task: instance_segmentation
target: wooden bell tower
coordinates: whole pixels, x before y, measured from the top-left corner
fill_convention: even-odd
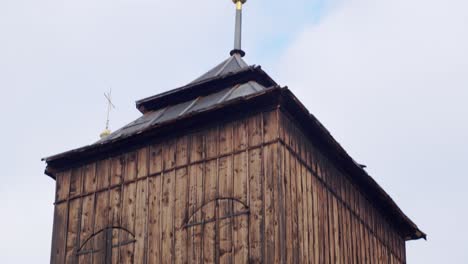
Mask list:
[[[237,7],[235,48],[227,59],[199,78],[183,87],[137,101],[136,105],[141,117],[91,145],[46,158],[46,174],[56,180],[56,196],[52,242],[51,263],[406,263],[405,241],[426,237],[379,185],[352,159],[323,126],[300,102],[287,87],[281,87],[258,66],[249,66],[243,59],[244,53],[240,47],[242,1],[234,0]]]

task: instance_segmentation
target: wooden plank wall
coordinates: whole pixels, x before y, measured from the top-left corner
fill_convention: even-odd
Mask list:
[[[405,241],[387,220],[383,217],[350,180],[347,176],[318,151],[286,113],[280,111],[280,135],[281,141],[280,148],[283,166],[284,184],[286,209],[286,219],[287,263],[305,263],[309,260],[314,263],[405,263]]]
[[[280,227],[285,224],[280,216],[285,208],[280,178],[278,112],[274,110],[256,114],[235,121],[216,124],[209,127],[172,138],[117,156],[105,159],[57,174],[57,186],[51,263],[106,263],[106,232],[101,232],[107,228],[118,227],[126,229],[112,229],[112,244],[117,246],[111,249],[112,263],[279,263],[286,247],[281,238],[287,237]]]
[[[278,109],[252,115],[242,119],[220,123],[135,150],[59,173],[57,179],[51,263],[106,263],[105,232],[99,231],[111,227],[120,227],[125,229],[112,229],[112,244],[117,246],[111,249],[111,263],[405,263],[405,241],[380,214],[343,172],[337,168],[317,150],[285,113]],[[77,252],[91,252],[77,256]]]

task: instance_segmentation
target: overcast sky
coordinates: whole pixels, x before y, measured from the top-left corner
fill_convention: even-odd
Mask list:
[[[245,7],[244,22],[244,45],[247,63],[260,65],[282,85],[287,85],[357,161],[366,164],[369,172],[428,236],[428,241],[416,241],[407,243],[408,263],[466,263],[468,256],[467,230],[468,212],[466,188],[468,181],[468,0],[298,0],[282,1],[250,0]],[[188,83],[227,57],[233,43],[234,7],[230,0],[187,1],[135,0],[0,0],[0,114],[1,126],[0,139],[2,172],[0,187],[0,258],[3,263],[45,263],[49,261],[52,229],[54,181],[43,174],[45,166],[39,158],[95,142],[104,127],[106,106],[103,93],[112,87],[116,109],[112,114],[111,126],[114,130],[138,117],[139,113],[134,107],[135,100],[169,90]]]

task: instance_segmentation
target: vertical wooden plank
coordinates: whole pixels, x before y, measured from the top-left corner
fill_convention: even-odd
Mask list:
[[[332,224],[332,228],[333,240],[332,238],[334,249],[334,259],[335,263],[343,263],[343,262],[340,257],[340,250],[341,250],[339,242],[339,224],[338,201],[335,195],[332,195],[331,198],[330,202],[330,206],[332,214],[331,218]],[[339,175],[335,169],[334,168],[331,172],[332,183],[333,189],[335,192],[335,194],[338,193],[340,188],[339,183]]]
[[[96,167],[95,162],[84,167],[83,175],[84,179],[83,187],[85,193],[92,193],[84,197],[83,196],[82,209],[81,223],[80,238],[79,247],[82,251],[91,250],[93,247],[93,240],[90,240],[85,246],[84,244],[93,234],[95,196],[94,192],[96,188]],[[79,255],[79,263],[90,263],[92,258],[92,254],[88,254],[84,255]]]
[[[262,118],[261,114],[257,114],[247,119],[248,135],[249,143],[247,144],[251,147],[258,146],[262,143]]]
[[[219,224],[219,263],[232,263],[233,259],[232,226],[232,218],[228,218],[220,221]],[[227,157],[221,158],[219,160],[218,176],[219,178],[219,197],[233,197],[233,167],[231,155]],[[223,201],[219,203],[218,212],[219,218],[230,215],[232,210],[231,207],[231,203],[227,201]]]
[[[354,263],[359,263],[359,249],[360,241],[357,240],[358,234],[358,229],[356,223],[356,219],[354,215],[352,213],[351,216],[351,232],[353,247],[353,257]]]
[[[162,263],[161,242],[161,223],[160,219],[161,211],[161,205],[162,179],[162,175],[158,175],[149,179],[149,209],[148,242],[148,263]],[[156,156],[153,156],[154,159]]]
[[[297,227],[298,249],[299,252],[298,257],[300,263],[305,263],[305,252],[304,248],[305,242],[304,243],[303,220],[303,214],[302,183],[302,169],[300,164],[299,159],[295,159],[296,173],[295,177],[296,185],[296,199],[295,208],[294,208],[297,213]]]
[[[206,159],[210,159],[214,158],[218,156],[218,130],[217,126],[213,126],[206,130],[205,131],[205,147]]]
[[[174,221],[175,229],[175,263],[187,263],[187,251],[186,247],[187,243],[187,233],[184,227],[184,220],[188,217],[187,198],[188,198],[187,191],[187,182],[188,178],[187,173],[187,168],[183,168],[176,171],[175,196],[175,217]]]
[[[111,186],[113,186],[121,184],[123,180],[123,167],[125,163],[125,156],[116,156],[111,159],[111,171],[110,182]]]
[[[370,231],[370,218],[369,207],[369,203],[366,198],[364,205],[364,212],[363,217],[364,215],[364,221],[366,224],[366,253],[367,259],[368,259],[370,263],[372,260],[371,247],[372,249],[372,239]]]
[[[278,126],[277,122],[278,122],[276,111],[263,112],[263,119],[264,137],[264,141],[267,142],[274,141],[272,140],[278,139]]]
[[[70,190],[69,197],[74,197],[80,195],[82,191],[82,171],[81,167],[72,170],[70,180]]]
[[[55,205],[54,214],[54,219],[52,239],[51,262],[53,264],[57,264],[65,262],[66,244],[67,229],[68,209],[68,202],[62,202],[62,203]]]
[[[260,147],[249,152],[249,181],[250,189],[249,187],[250,213],[249,237],[250,255],[249,263],[263,263],[262,252],[262,238],[261,234],[263,217],[262,210],[263,205],[262,201],[263,197],[262,178],[262,168],[261,164],[262,154]],[[251,143],[257,144],[256,140]]]
[[[292,209],[292,251],[293,263],[299,263],[301,254],[300,245],[299,229],[298,228],[299,224],[298,223],[299,219],[298,212],[298,206],[297,191],[298,193],[297,182],[298,175],[297,168],[297,159],[291,155],[291,162],[290,166],[291,174],[291,183],[292,205],[291,203]]]
[[[200,222],[204,220],[203,210],[200,210],[204,204],[204,180],[205,168],[203,164],[200,164],[197,168],[197,172],[195,177],[196,183],[196,203],[199,210],[197,213],[197,221]],[[198,225],[194,228],[196,236],[196,241],[194,246],[195,250],[195,255],[198,262],[203,262],[203,255],[204,229],[204,225]],[[203,158],[203,149],[200,157]]]
[[[334,244],[335,254],[334,259],[335,257],[335,263],[344,263],[341,258],[340,236],[339,231],[339,217],[338,200],[334,197],[332,197],[332,201],[333,221],[333,232],[334,240],[333,238]]]
[[[83,167],[83,193],[90,193],[95,192],[97,184],[96,173],[96,166],[94,162]]]
[[[280,126],[281,128],[280,135],[282,138],[285,144],[285,145],[289,147],[290,137],[290,128],[291,124],[289,119],[285,114],[281,112],[281,118],[282,126]]]
[[[149,174],[149,167],[148,169],[149,162],[149,156],[150,156],[148,147],[144,147],[146,148],[142,148],[137,151],[137,179],[139,179],[147,177]]]
[[[360,262],[367,263],[366,252],[366,246],[365,233],[365,229],[364,225],[360,222],[359,222],[360,240],[361,245],[360,246],[361,253],[360,254]]]
[[[279,248],[276,249],[279,259],[282,263],[286,263],[286,224],[286,207],[289,205],[286,205],[286,194],[285,177],[286,173],[285,162],[285,149],[282,143],[279,141],[275,144],[276,146],[277,152],[275,160],[277,160],[276,164],[273,164],[277,169],[275,184],[275,189],[278,193],[277,206],[276,208],[279,231],[277,235],[279,243],[278,244]],[[280,120],[280,112],[281,111],[277,110],[277,119]],[[277,125],[280,125],[279,120]],[[279,131],[282,128],[278,128]]]
[[[328,222],[329,242],[329,247],[330,263],[335,263],[337,262],[336,257],[336,252],[334,237],[335,239],[334,230],[334,221],[333,200],[333,196],[331,192],[327,190],[327,194],[328,200],[327,198],[328,210]]]
[[[99,249],[100,251],[93,253],[93,263],[104,263],[106,255],[105,248],[105,232],[102,232],[107,226],[108,223],[109,191],[104,191],[96,194],[96,207],[94,217],[94,233],[98,235],[94,236],[93,246],[95,250]],[[110,165],[109,160],[105,159],[97,162],[96,174],[97,182],[97,189],[103,189],[109,187]]]
[[[174,211],[175,193],[174,195],[175,187],[175,171],[171,170],[175,167],[175,160],[176,144],[175,140],[170,140],[163,145],[163,168],[164,172],[162,176],[163,185],[162,186],[161,211],[161,232],[162,254],[163,256],[162,263],[172,263],[174,260],[174,230],[173,221]]]
[[[366,248],[366,259],[368,262],[366,263],[372,263],[373,259],[372,260],[371,248],[372,240],[370,230],[366,228],[365,231],[365,236],[366,242],[365,240]]]
[[[275,175],[271,164],[274,164],[275,154],[275,150],[272,145],[268,145],[264,147],[264,160],[263,158],[265,173],[264,196],[264,205],[265,219],[264,228],[265,226],[264,240],[265,246],[264,251],[265,263],[275,263],[275,219],[274,204],[275,198],[274,187]],[[265,134],[271,134],[271,129],[265,129]],[[268,120],[266,123],[271,126]]]
[[[286,232],[286,263],[293,263],[293,252],[294,242],[293,244],[294,239],[293,232],[293,213],[294,206],[292,198],[293,195],[291,183],[292,179],[294,179],[291,174],[291,160],[292,160],[290,151],[287,148],[285,151],[285,173],[284,177],[285,193],[285,205],[286,205],[285,209],[286,213],[285,212]]]
[[[175,172],[171,170],[170,172],[164,173],[162,177],[163,183],[162,187],[161,210],[161,226],[162,236],[161,240],[162,246],[162,263],[169,263],[173,262],[174,258],[173,247],[173,210],[174,204]]]
[[[195,162],[199,161],[203,159],[204,145],[204,134],[201,132],[197,132],[197,133],[190,135],[190,154],[189,156],[190,162]]]
[[[200,222],[202,219],[202,215],[200,210],[203,203],[203,164],[194,164],[189,167],[189,211],[190,221],[195,222]],[[203,245],[203,230],[201,224],[187,229],[190,242],[188,244],[188,258],[190,263],[198,263],[203,261],[202,257]],[[204,157],[204,136],[201,131],[189,136],[189,162],[196,162],[202,160]]]
[[[149,172],[148,163],[149,165],[149,148],[143,148],[138,151],[137,164],[137,179],[141,179],[137,182],[136,206],[135,227],[135,240],[134,259],[135,263],[146,263],[146,240],[148,208],[148,179],[142,179],[148,176]]]
[[[176,147],[176,143],[174,139],[169,139],[163,146],[163,161],[162,159],[163,165],[163,169],[165,173],[169,170],[173,169],[175,166],[175,157]]]
[[[56,179],[56,201],[61,201],[67,199],[69,194],[70,188],[70,183],[71,171],[64,171],[66,172],[59,173],[57,174]]]
[[[225,123],[220,125],[219,132],[219,154],[222,155],[227,154],[232,152],[233,148],[233,124],[231,123]]]
[[[262,147],[251,149],[248,153],[249,171],[248,179],[249,183],[249,204],[250,208],[249,221],[249,263],[263,263],[262,250],[262,235],[263,209],[263,189],[262,180],[263,176],[262,167]],[[256,114],[256,115],[249,117],[247,121],[248,135],[248,143],[249,147],[254,147],[262,145],[262,114]]]
[[[110,190],[109,198],[108,227],[121,227],[121,202],[122,198],[121,191],[121,186],[117,187]],[[123,166],[125,163],[125,158],[121,156],[117,156],[110,159],[110,184],[114,186],[122,183],[123,177]],[[112,263],[119,263],[120,258],[119,253],[119,247],[113,247],[111,252],[112,256],[106,256],[110,259]],[[112,245],[118,245],[120,242],[120,229],[112,229]]]
[[[160,201],[161,203],[162,181],[162,176],[159,174],[162,170],[162,148],[161,144],[155,144],[150,147],[149,173],[151,176],[148,181],[148,194],[149,196],[148,201],[149,205],[148,214],[149,212],[148,221],[148,263],[161,263],[162,259],[161,248],[161,223],[160,218],[161,210]]]
[[[217,201],[214,200],[217,198],[217,160],[212,160],[207,162],[205,166],[206,170],[203,181],[204,183],[204,205],[202,209],[202,214],[205,221],[209,222],[204,225],[203,244],[203,257],[204,263],[215,263],[215,259],[216,233],[216,221],[210,221],[215,219],[215,213]]]
[[[308,208],[307,189],[307,170],[305,166],[301,164],[301,182],[302,180],[301,189],[302,211],[302,222],[303,246],[303,259],[304,263],[308,263],[309,259],[309,247],[308,214]]]
[[[139,180],[137,183],[136,207],[135,226],[135,257],[134,259],[135,263],[146,263],[146,247],[147,249],[146,240],[146,221],[148,218],[148,207],[147,203],[148,187],[148,183],[147,178],[143,180]],[[141,171],[146,171],[147,175],[147,162],[140,162],[140,158],[147,158],[147,154],[142,156],[139,155],[138,170]],[[144,173],[140,173],[141,176]]]
[[[79,233],[80,218],[81,204],[81,199],[75,199],[70,201],[69,205],[68,222],[68,228],[66,248],[66,258],[65,263],[75,263],[77,258],[76,254],[78,249],[77,241],[77,237]]]
[[[327,235],[325,226],[326,224],[326,220],[325,215],[326,211],[325,202],[325,192],[324,188],[322,184],[319,184],[318,192],[319,206],[319,224],[320,238],[321,242],[319,243],[320,247],[320,262],[323,263],[327,263],[328,259],[327,259],[326,255],[327,246],[328,242],[326,238]]]
[[[150,175],[154,175],[161,172],[162,170],[162,145],[160,144],[157,144],[150,146]]]
[[[175,237],[175,263],[188,263],[187,244],[187,240],[188,240],[186,228],[184,226],[185,222],[189,215],[188,208],[188,171],[187,167],[176,169],[175,196],[175,217],[174,221]],[[188,136],[183,136],[178,138],[176,144],[176,166],[179,167],[188,164]]]
[[[234,151],[238,151],[246,149],[248,144],[247,131],[246,122],[243,118],[242,120],[235,121],[233,125],[233,135]]]
[[[365,239],[364,226],[360,220],[358,223],[359,226],[360,238],[359,240],[361,244],[360,247],[360,260],[361,262],[365,262],[366,261],[365,246]],[[361,219],[363,219],[362,215],[363,211],[362,206],[363,201],[362,196],[360,193],[358,197],[359,217]]]
[[[323,240],[321,240],[321,231],[319,220],[320,205],[319,198],[319,187],[320,189],[319,183],[316,177],[312,177],[312,188],[313,208],[313,212],[314,234],[314,263],[320,263],[321,260],[320,255],[320,244],[321,244]]]
[[[344,204],[340,204],[340,223],[341,241],[340,245],[342,250],[343,258],[345,261],[350,259],[350,257],[348,253],[348,247],[349,247],[347,239],[347,223],[346,219],[347,219],[346,215],[347,209]],[[340,178],[340,194],[342,201],[346,201],[346,182],[345,178],[341,177]]]
[[[355,254],[356,256],[356,245],[357,245],[354,238],[353,217],[354,219],[352,212],[354,209],[353,203],[354,197],[354,192],[352,184],[350,183],[348,188],[349,192],[347,203],[349,207],[348,211],[350,216],[349,221],[349,237],[351,253],[351,257],[352,263],[356,263]]]
[[[234,246],[234,263],[248,263],[248,218],[246,215],[234,217],[233,221],[234,237],[233,236]],[[247,161],[247,152],[243,152],[234,156],[234,198],[238,199],[247,205],[248,190]],[[234,212],[239,212],[245,210],[244,206],[238,203],[236,203],[234,207]],[[235,137],[235,142],[241,140]],[[234,143],[240,148],[242,144],[238,144]]]
[[[120,221],[121,217],[121,187],[110,190],[109,210],[108,217],[109,215],[108,224],[109,227],[120,227],[121,225]],[[120,242],[120,229],[112,229],[112,245],[118,245]],[[106,256],[110,258],[112,263],[119,263],[119,248],[115,246],[112,250],[112,256]],[[117,160],[117,162],[115,165],[112,161],[111,170],[115,170],[117,168],[113,166],[120,166],[119,165],[121,160]]]
[[[96,195],[92,194],[82,198],[83,200],[82,210],[81,225],[80,241],[78,246],[80,251],[84,251],[93,249],[93,245],[94,241],[90,239],[93,233],[94,212],[95,196]],[[88,254],[84,255],[80,255],[78,259],[80,263],[91,263],[92,254]],[[85,244],[86,240],[88,242]]]
[[[345,237],[346,249],[347,259],[351,261],[353,258],[352,247],[353,247],[352,243],[351,234],[351,230],[350,226],[351,226],[350,212],[348,208],[345,208],[345,224],[344,228],[345,232]],[[345,202],[349,204],[350,199],[349,182],[346,182],[345,189]]]
[[[122,215],[121,219],[122,223],[122,227],[130,231],[134,236],[135,232],[136,201],[136,196],[137,188],[136,183],[131,183],[123,186],[123,192]],[[136,168],[137,162],[136,153],[133,152],[126,155],[126,163],[124,177],[125,181],[128,181],[136,179],[136,174],[137,170]],[[121,262],[126,263],[134,263],[134,243],[120,247],[119,253]],[[121,241],[128,241],[134,239],[131,235],[125,232],[121,232]]]
[[[79,234],[79,230],[81,213],[81,199],[74,199],[69,201],[68,208],[68,220],[67,229],[65,261],[67,263],[73,263],[77,257],[76,258],[76,253],[78,250],[77,239]],[[82,190],[82,167],[72,169],[70,177],[70,192],[69,196],[72,197],[81,194]]]
[[[307,221],[309,245],[308,250],[308,263],[312,263],[314,259],[314,249],[315,245],[314,240],[314,231],[315,233],[314,226],[313,216],[314,206],[313,202],[312,185],[312,180],[313,176],[310,170],[307,170],[306,173],[307,173],[306,177],[307,205]],[[310,161],[310,157],[309,155],[309,159]]]
[[[96,174],[97,184],[97,190],[101,190],[109,187],[110,181],[110,163],[109,159],[104,159],[97,162],[97,170]]]
[[[362,263],[361,250],[362,242],[360,232],[360,225],[358,219],[354,214],[353,217],[353,223],[354,229],[353,227],[354,237],[354,241],[356,241],[356,250],[355,255],[356,263]]]
[[[179,138],[178,137],[176,144],[176,166],[178,167],[189,164],[188,163],[188,138],[187,136],[183,136]],[[212,143],[209,144],[212,145]]]
[[[330,251],[330,241],[329,222],[329,216],[328,207],[329,203],[328,200],[329,192],[326,188],[322,188],[323,192],[323,198],[324,220],[325,240],[325,263],[332,263],[330,257],[331,252]]]

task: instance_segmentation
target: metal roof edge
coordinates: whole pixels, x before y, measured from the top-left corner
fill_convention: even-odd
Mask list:
[[[266,87],[277,85],[277,83],[265,72],[261,68],[261,66],[252,65],[234,73],[229,73],[225,75],[219,76],[196,83],[190,84],[165,92],[152,96],[136,101],[136,107],[140,112],[144,113],[172,104],[186,100],[205,94],[211,93],[222,89],[231,84],[246,82],[252,80],[258,81]]]

